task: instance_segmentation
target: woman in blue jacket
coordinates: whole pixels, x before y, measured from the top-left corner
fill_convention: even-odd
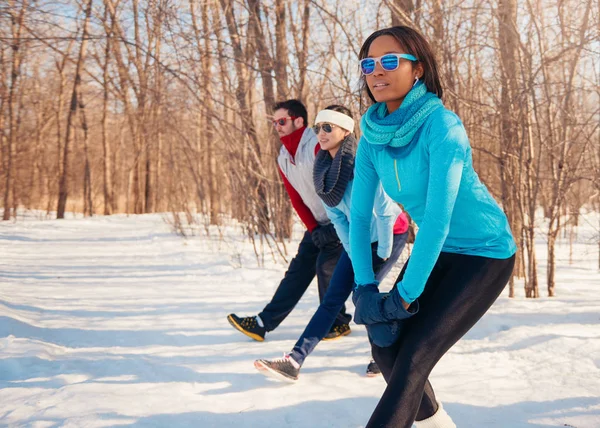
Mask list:
[[[333,224],[344,249],[335,269],[327,291],[320,305],[291,352],[276,360],[257,360],[254,365],[259,371],[286,380],[294,381],[298,379],[299,371],[307,356],[311,353],[321,340],[327,340],[327,335],[331,328],[340,309],[351,294],[354,284],[354,274],[350,260],[349,233],[349,224],[356,143],[354,135],[354,121],[349,110],[342,106],[332,105],[317,114],[315,129],[321,149],[316,156],[313,174],[315,189],[322,201],[328,217]],[[373,268],[375,277],[379,281],[383,280],[398,259],[407,241],[408,220],[405,214],[385,193],[379,184],[374,190],[373,201],[366,230],[369,247],[369,255]],[[367,368],[367,375],[372,376],[380,373],[375,363],[371,362]],[[351,333],[348,327],[345,331],[337,332],[339,337]]]
[[[484,314],[496,300],[511,276],[516,248],[506,216],[482,183],[473,168],[470,143],[460,119],[442,105],[442,91],[436,62],[429,44],[417,31],[404,25],[374,32],[364,43],[360,52],[360,64],[365,92],[374,103],[363,116],[361,122],[362,138],[357,150],[350,222],[350,246],[357,285],[353,298],[356,306],[355,321],[361,323],[401,322],[401,327],[391,346],[372,346],[373,355],[387,381],[388,385],[367,426],[372,427],[411,427],[414,421],[417,427],[454,428],[455,424],[436,399],[428,377],[437,362]],[[381,183],[388,196],[402,204],[419,228],[411,256],[390,293],[379,293],[378,282],[373,273],[368,229],[376,190]]]

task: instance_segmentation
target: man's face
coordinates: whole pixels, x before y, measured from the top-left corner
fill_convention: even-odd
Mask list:
[[[273,119],[274,125],[277,132],[280,138],[289,135],[303,126],[303,118],[298,118],[292,119],[290,114],[288,110],[282,108],[274,112]],[[283,125],[280,123],[284,123]]]

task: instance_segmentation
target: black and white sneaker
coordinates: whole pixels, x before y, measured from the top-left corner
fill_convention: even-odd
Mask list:
[[[366,371],[366,376],[369,377],[376,377],[380,375],[381,375],[381,371],[377,364],[374,360],[370,360],[372,361],[368,364]]]
[[[254,365],[257,370],[263,374],[270,376],[279,380],[282,380],[290,382],[295,382],[298,378],[300,369],[300,365],[288,354],[284,354],[283,358],[272,360],[268,360],[260,359],[255,361]]]
[[[241,318],[234,314],[228,314],[227,319],[232,326],[247,336],[255,340],[260,342],[264,341],[266,331],[265,327],[261,327],[258,323],[256,316],[246,317]]]

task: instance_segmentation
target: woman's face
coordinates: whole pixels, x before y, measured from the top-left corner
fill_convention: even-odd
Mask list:
[[[384,70],[379,62],[376,63],[375,70],[372,74],[365,76],[368,87],[377,102],[385,102],[388,106],[388,111],[391,112],[399,108],[405,97],[412,88],[416,77],[421,77],[423,72],[422,67],[419,62],[414,68],[411,61],[404,59],[400,59],[398,69],[391,71]],[[371,43],[368,53],[368,57],[373,58],[378,58],[389,53],[407,53],[396,39],[389,35],[383,35],[378,37]]]
[[[327,133],[323,128],[324,123],[320,123],[321,128],[317,136],[322,150],[330,151],[333,150],[337,150],[346,136],[350,134],[348,131],[336,125],[331,125],[332,131],[331,133]]]

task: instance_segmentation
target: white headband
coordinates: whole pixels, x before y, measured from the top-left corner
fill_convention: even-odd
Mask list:
[[[315,124],[325,122],[333,124],[338,126],[353,133],[354,125],[354,120],[350,117],[345,114],[333,110],[329,110],[325,109],[320,111],[316,117]]]

